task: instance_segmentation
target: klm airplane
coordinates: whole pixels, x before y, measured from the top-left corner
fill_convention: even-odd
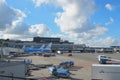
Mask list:
[[[28,47],[30,48],[25,48],[25,47],[24,45],[23,51],[26,53],[32,54],[37,53],[46,53],[51,52],[51,49],[52,43],[49,43],[46,47],[44,43],[40,48]]]

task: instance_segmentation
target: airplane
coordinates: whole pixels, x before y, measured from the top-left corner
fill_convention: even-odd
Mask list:
[[[25,48],[25,46],[23,46],[23,51],[26,53],[32,54],[36,53],[40,54],[38,53],[44,53],[51,52],[51,49],[52,43],[49,43],[45,48],[45,44],[43,44],[40,48],[36,48],[32,47]]]

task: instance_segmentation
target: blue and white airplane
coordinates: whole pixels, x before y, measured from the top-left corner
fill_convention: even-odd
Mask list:
[[[35,53],[39,53],[37,54],[42,53],[46,53],[51,52],[51,49],[52,43],[49,43],[45,48],[45,44],[43,44],[40,48],[36,48],[32,47],[26,48],[24,46],[23,50],[25,53],[34,54]]]

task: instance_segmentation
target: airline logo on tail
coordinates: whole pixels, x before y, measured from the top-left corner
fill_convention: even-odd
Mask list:
[[[43,54],[45,52],[51,52],[52,43],[50,43],[43,49],[42,50]]]

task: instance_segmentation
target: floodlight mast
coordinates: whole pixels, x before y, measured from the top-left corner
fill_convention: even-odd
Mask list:
[[[3,48],[4,42],[2,40],[1,45],[1,60],[2,62],[4,58],[3,57]]]

